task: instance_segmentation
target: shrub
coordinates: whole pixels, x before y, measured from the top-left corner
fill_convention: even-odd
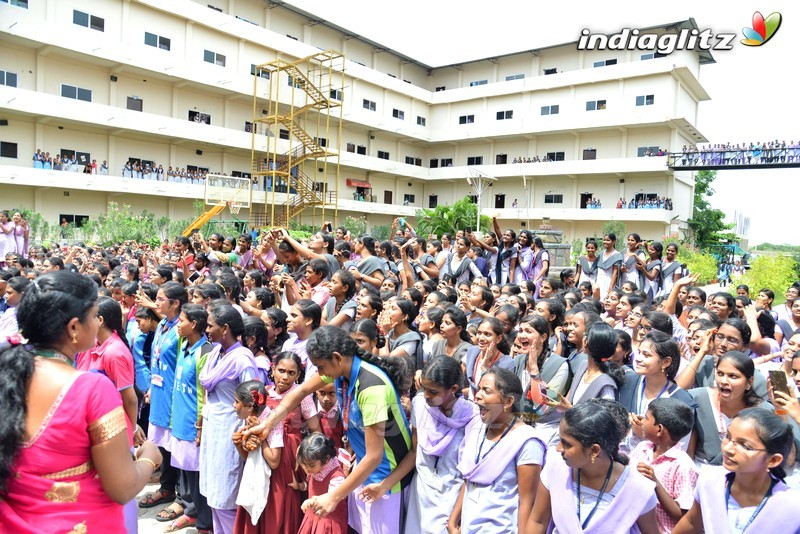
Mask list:
[[[794,258],[790,256],[774,255],[762,255],[752,259],[750,268],[738,283],[732,283],[730,290],[732,294],[736,294],[736,285],[745,284],[749,286],[752,295],[764,288],[771,289],[777,295],[783,295],[785,289],[793,284],[797,277],[797,264]]]
[[[702,285],[711,283],[717,277],[717,261],[712,255],[702,252],[687,245],[683,245],[679,251],[678,262],[685,263],[691,274],[699,274],[698,284]]]

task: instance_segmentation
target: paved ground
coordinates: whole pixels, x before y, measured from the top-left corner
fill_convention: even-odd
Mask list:
[[[160,534],[164,532],[164,528],[170,523],[166,522],[159,522],[155,519],[159,511],[164,508],[163,504],[155,507],[144,509],[139,507],[139,520],[138,522],[140,534]],[[137,502],[141,496],[148,492],[157,491],[159,486],[157,485],[147,485],[137,498]],[[178,532],[188,534],[196,534],[196,528],[187,528]]]

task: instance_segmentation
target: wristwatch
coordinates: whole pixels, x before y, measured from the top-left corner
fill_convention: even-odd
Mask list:
[[[529,375],[532,380],[541,380],[541,375],[538,373],[535,374],[531,373]]]

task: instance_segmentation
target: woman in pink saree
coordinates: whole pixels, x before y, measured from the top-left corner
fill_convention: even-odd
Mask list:
[[[46,273],[27,287],[17,308],[18,322],[32,345],[19,345],[19,338],[3,339],[0,353],[0,432],[0,532],[43,533],[124,532],[123,508],[144,486],[162,459],[156,446],[146,441],[137,451],[137,461],[132,457],[130,448],[131,432],[126,420],[119,394],[110,380],[101,374],[79,372],[73,368],[74,353],[92,348],[98,330],[96,286],[85,276],[65,271]]]

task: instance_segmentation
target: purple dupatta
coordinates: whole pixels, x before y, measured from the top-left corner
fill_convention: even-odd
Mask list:
[[[202,369],[199,379],[202,386],[208,391],[212,391],[220,382],[228,380],[237,380],[245,370],[250,369],[254,376],[258,376],[256,371],[257,367],[254,357],[251,351],[238,342],[224,352],[221,345],[217,344],[208,356],[206,365]]]
[[[454,437],[478,415],[476,405],[461,397],[456,400],[453,408],[452,417],[448,417],[437,407],[432,407],[425,403],[424,409],[420,411],[417,434],[419,447],[424,454],[440,457],[449,447]],[[424,431],[418,430],[424,428]]]

